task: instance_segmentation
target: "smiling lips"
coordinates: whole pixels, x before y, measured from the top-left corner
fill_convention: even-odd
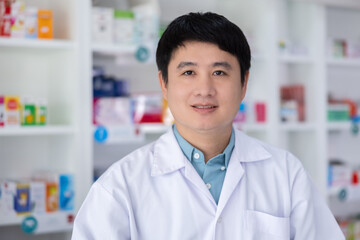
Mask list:
[[[205,109],[216,108],[216,106],[193,106],[194,108],[201,109]]]
[[[191,106],[198,112],[203,113],[208,113],[214,111],[217,107],[216,105],[208,104],[203,105],[201,104],[196,104]]]

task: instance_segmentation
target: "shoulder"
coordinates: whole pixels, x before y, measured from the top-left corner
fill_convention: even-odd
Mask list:
[[[303,165],[299,159],[294,155],[290,152],[284,149],[277,147],[273,145],[251,137],[240,131],[236,129],[235,149],[238,155],[245,155],[245,161],[248,167],[257,167],[258,171],[268,172],[271,171],[275,171],[280,174],[285,175],[289,178],[293,180],[297,175],[301,174],[305,174],[305,170]]]
[[[164,134],[158,139],[148,144],[141,147],[130,153],[121,159],[112,164],[100,177],[97,181],[100,185],[107,186],[115,186],[119,185],[124,184],[128,185],[141,179],[145,180],[151,177],[151,172],[154,165],[154,158],[156,158],[159,153],[159,148],[165,148],[173,143],[171,141],[173,133],[170,130]]]

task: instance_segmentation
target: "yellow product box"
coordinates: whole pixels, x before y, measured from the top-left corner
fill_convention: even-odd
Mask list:
[[[45,39],[52,39],[53,37],[53,14],[52,10],[44,9],[39,9],[38,12],[38,38]]]
[[[21,110],[20,98],[17,96],[5,96],[5,126],[19,126],[21,122],[20,117],[20,108]]]

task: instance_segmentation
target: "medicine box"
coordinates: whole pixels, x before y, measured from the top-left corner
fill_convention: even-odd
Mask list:
[[[114,12],[114,42],[118,44],[129,45],[134,43],[134,14],[132,11],[128,11],[115,9]]]
[[[3,216],[7,217],[6,216],[10,217],[15,215],[14,206],[14,198],[16,194],[16,184],[10,181],[6,180],[0,180],[0,217]]]
[[[133,101],[133,119],[134,123],[161,123],[162,121],[162,105],[163,103],[161,94],[157,94],[145,93],[143,94],[139,94],[133,95],[132,99]]]
[[[59,179],[59,209],[62,210],[74,210],[74,178],[72,174],[60,174]]]
[[[20,119],[20,100],[18,96],[5,96],[5,126],[19,126],[21,122]]]
[[[94,119],[94,124],[99,125],[124,125],[132,123],[131,110],[131,102],[130,98],[124,97],[111,97],[107,98],[95,98],[93,103],[94,105],[93,109],[94,109],[93,115]]]
[[[0,0],[0,36],[2,36],[9,37],[11,34],[11,2],[8,0]]]
[[[53,37],[53,14],[52,10],[44,9],[39,9],[38,12],[38,38],[43,39],[52,39]]]
[[[38,9],[34,7],[27,7],[25,11],[25,37],[28,38],[37,38],[38,30]]]
[[[25,36],[25,3],[22,1],[16,1],[12,3],[11,8],[11,24],[12,22],[11,29],[11,37],[22,38],[26,37]]]
[[[113,27],[114,11],[112,8],[98,7],[93,7],[92,10],[92,38],[93,42],[102,43],[112,43],[113,41]]]
[[[14,208],[17,214],[25,214],[30,212],[30,185],[27,183],[16,182],[16,193],[14,199]]]
[[[0,96],[0,127],[4,127],[5,123],[5,104],[4,100],[5,102],[4,96]]]
[[[47,183],[46,181],[46,211],[49,212],[54,212],[58,210],[59,206],[59,199],[58,186],[57,182],[48,181]]]
[[[44,99],[39,99],[37,100],[36,109],[36,125],[46,125],[47,119],[47,101]]]
[[[24,126],[35,125],[36,123],[36,108],[35,101],[33,98],[29,97],[26,97],[22,98],[21,117],[22,119],[21,124]]]
[[[46,185],[44,181],[31,181],[30,184],[30,195],[31,207],[31,211],[34,213],[45,213],[46,209]]]

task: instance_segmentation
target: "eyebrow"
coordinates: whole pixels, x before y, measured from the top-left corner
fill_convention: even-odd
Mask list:
[[[232,68],[232,67],[228,62],[224,61],[225,62],[215,62],[213,65],[213,67],[223,67],[227,69],[227,70],[231,70]]]
[[[189,66],[197,66],[197,64],[193,62],[180,62],[177,67],[177,69],[181,69],[186,67]]]
[[[233,69],[232,68],[232,67],[228,62],[224,61],[222,62],[216,62],[211,65],[214,67],[223,67],[229,70]],[[180,62],[177,67],[177,69],[181,69],[186,67],[189,66],[199,66],[196,63],[192,62]]]

